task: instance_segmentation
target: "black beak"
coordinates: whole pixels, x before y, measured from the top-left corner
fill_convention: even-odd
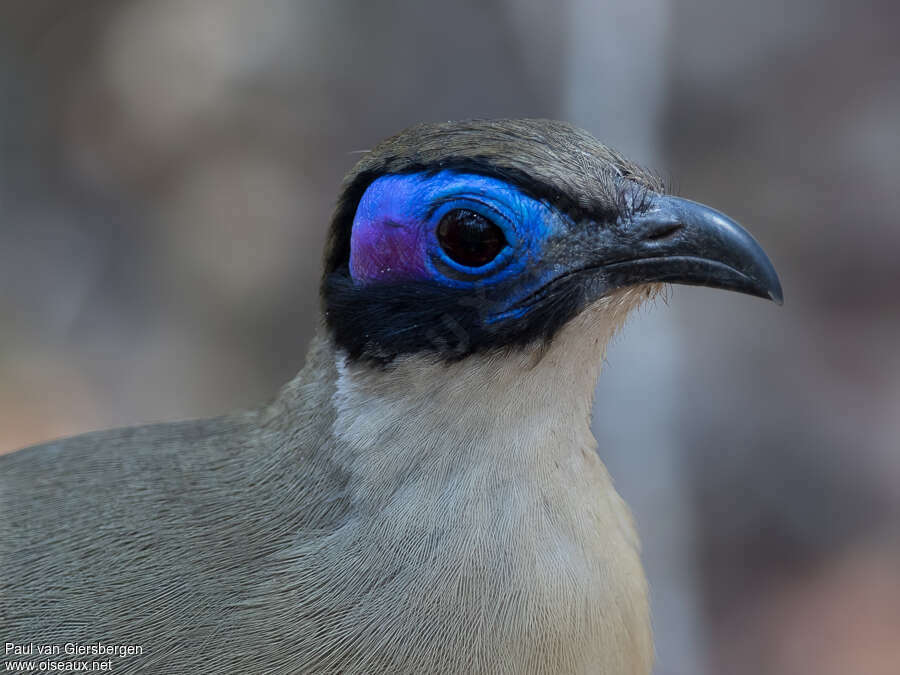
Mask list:
[[[665,282],[705,286],[736,291],[772,300],[780,305],[783,301],[782,289],[774,267],[761,247],[750,234],[734,221],[716,210],[689,200],[663,195],[653,195],[648,208],[622,224],[605,232],[597,253],[601,258],[595,265],[605,278],[607,288],[620,288],[642,283]]]

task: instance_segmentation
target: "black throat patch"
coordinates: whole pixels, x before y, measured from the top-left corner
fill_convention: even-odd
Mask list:
[[[493,318],[503,307],[498,299],[503,289],[492,290],[490,294],[476,290],[451,288],[432,282],[411,282],[384,284],[356,285],[345,267],[328,274],[322,285],[326,324],[336,345],[347,352],[351,359],[362,359],[385,365],[400,355],[426,353],[443,360],[456,361],[470,355],[495,350],[513,349],[540,342],[548,342],[558,330],[584,307],[588,297],[585,284],[590,282],[588,275],[572,274],[550,285],[529,299],[527,311],[519,315],[498,319]]]

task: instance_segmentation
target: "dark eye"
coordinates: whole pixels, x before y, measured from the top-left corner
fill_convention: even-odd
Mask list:
[[[437,228],[437,236],[441,247],[452,260],[462,265],[476,267],[485,265],[494,259],[507,244],[503,231],[491,221],[477,212],[467,209],[456,209],[449,212],[441,218]]]

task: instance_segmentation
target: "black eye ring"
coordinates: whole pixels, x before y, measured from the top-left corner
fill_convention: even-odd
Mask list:
[[[464,208],[450,210],[441,218],[436,231],[439,244],[448,257],[458,264],[470,267],[481,267],[493,261],[508,244],[507,240],[502,229],[489,219],[476,211]]]

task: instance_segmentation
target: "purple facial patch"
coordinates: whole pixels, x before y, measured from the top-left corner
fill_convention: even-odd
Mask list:
[[[421,206],[426,197],[423,182],[412,176],[385,176],[372,183],[364,194],[358,206],[352,227],[350,261],[350,271],[352,278],[358,282],[367,283],[378,281],[421,280],[430,277],[425,265],[426,255],[426,233],[422,226]]]

